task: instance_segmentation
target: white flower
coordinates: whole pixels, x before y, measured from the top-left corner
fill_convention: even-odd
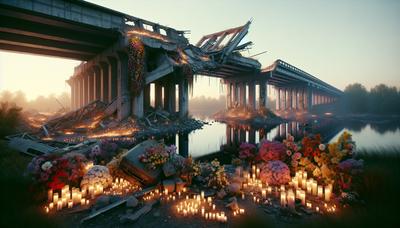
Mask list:
[[[319,150],[324,151],[326,148],[325,144],[320,144],[319,146]]]
[[[50,161],[46,161],[48,162],[43,163],[41,167],[43,171],[45,171],[51,168],[52,167],[52,163]]]

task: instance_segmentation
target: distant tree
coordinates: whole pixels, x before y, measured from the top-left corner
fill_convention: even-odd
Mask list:
[[[383,114],[392,114],[398,112],[399,98],[399,92],[398,92],[396,87],[388,87],[387,85],[381,84],[380,84],[371,89],[369,96],[369,104],[370,104],[369,108],[370,112],[374,113]]]
[[[354,83],[356,84],[351,84],[346,87],[344,91],[344,94],[343,99],[346,110],[350,112],[356,113],[360,113],[367,112],[368,110],[367,102],[368,96],[368,92],[366,88],[362,85],[359,83]]]
[[[22,109],[18,107],[14,104],[12,104],[8,102],[3,102],[1,103],[0,104],[0,138],[2,138],[5,136],[12,134],[16,131],[16,128],[21,117],[21,111]]]

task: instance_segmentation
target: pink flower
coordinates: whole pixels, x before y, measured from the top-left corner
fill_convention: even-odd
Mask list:
[[[264,140],[260,142],[259,155],[261,159],[267,162],[267,161],[276,160],[284,160],[286,155],[286,150],[285,146],[281,143],[276,141],[272,141]]]
[[[291,180],[289,167],[283,162],[281,161],[276,160],[274,161],[270,161],[261,166],[260,177],[261,181],[263,182],[267,182],[268,184],[277,186],[286,184]]]
[[[293,154],[292,159],[298,160],[299,159],[302,157],[301,153],[297,152]]]
[[[289,150],[287,150],[286,153],[289,157],[290,156],[292,155],[292,152]]]

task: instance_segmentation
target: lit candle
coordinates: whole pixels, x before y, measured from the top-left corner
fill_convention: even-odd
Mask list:
[[[49,205],[49,209],[52,210],[54,207],[54,203],[52,201]]]
[[[57,203],[59,198],[59,194],[58,193],[54,193],[53,198],[53,202],[56,203]]]
[[[86,201],[85,202],[85,198],[82,198],[80,201],[82,206],[84,206]]]
[[[73,201],[71,200],[69,201],[68,202],[68,208],[72,208],[73,206]]]
[[[262,197],[265,198],[266,198],[266,190],[264,189],[262,189]],[[243,195],[243,194],[242,193],[242,195]]]
[[[298,179],[295,178],[292,182],[293,182],[293,185],[296,190],[299,186],[299,184]]]
[[[332,191],[331,186],[332,185],[327,185],[329,186],[325,186],[325,201],[330,201]]]
[[[309,179],[309,181],[307,181],[307,193],[310,194],[312,193],[312,183]]]
[[[290,189],[287,194],[287,203],[290,208],[294,209],[295,207],[295,197],[294,193],[292,189]]]
[[[205,208],[203,206],[201,209],[201,215],[204,216],[205,210]]]
[[[300,194],[300,199],[302,204],[305,205],[306,203],[306,193],[303,191],[301,191]]]
[[[45,212],[48,213],[49,213],[49,207],[45,206]]]
[[[323,198],[323,187],[319,185],[318,188],[317,193],[319,198]]]
[[[312,204],[309,202],[306,203],[307,207],[308,208],[312,208]]]
[[[204,191],[201,191],[201,199],[204,199]]]
[[[51,189],[49,190],[48,191],[48,202],[51,202],[53,199],[53,190]]]
[[[317,205],[316,210],[318,213],[319,211],[319,207]]]
[[[214,203],[212,206],[213,211],[214,209],[215,211],[215,207],[216,207]]]
[[[285,191],[281,191],[280,197],[281,205],[282,206],[286,206],[286,192]]]
[[[268,194],[271,194],[272,192],[272,187],[270,186],[267,187]]]
[[[243,192],[242,194],[242,200],[246,199],[245,198],[245,194]]]
[[[314,180],[312,184],[312,195],[316,196],[318,191],[317,188],[318,184],[317,186],[317,181]]]
[[[260,168],[257,168],[256,173],[257,179],[259,176],[260,172]]]
[[[57,203],[57,210],[61,210],[62,208],[62,200],[58,200]]]

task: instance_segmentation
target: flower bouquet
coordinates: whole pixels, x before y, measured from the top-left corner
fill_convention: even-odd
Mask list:
[[[157,145],[146,149],[145,153],[140,155],[139,158],[140,162],[144,163],[148,169],[150,169],[154,170],[160,167],[165,163],[167,162],[170,157],[171,148],[167,147],[163,144],[159,144]]]

